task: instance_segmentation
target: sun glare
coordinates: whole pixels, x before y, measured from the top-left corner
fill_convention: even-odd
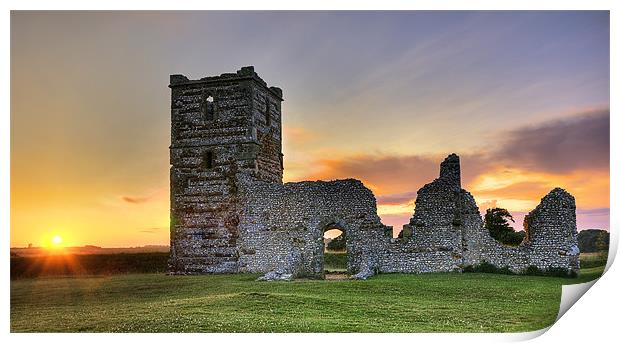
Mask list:
[[[62,237],[58,235],[55,235],[52,239],[52,246],[55,247],[60,247],[62,243]]]

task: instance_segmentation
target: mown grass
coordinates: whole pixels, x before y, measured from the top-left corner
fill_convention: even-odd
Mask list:
[[[597,278],[603,272],[603,266],[583,270],[577,279],[473,273],[403,274],[382,274],[365,281],[344,280],[340,281],[300,280],[289,282],[256,282],[253,274],[184,276],[170,276],[159,274],[142,274],[89,277],[36,278],[11,281],[11,332],[513,332],[537,330],[552,324],[558,313],[562,284],[586,282]]]

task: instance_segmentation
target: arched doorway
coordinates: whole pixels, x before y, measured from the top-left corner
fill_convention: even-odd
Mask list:
[[[344,279],[348,277],[348,264],[347,241],[346,231],[341,227],[335,224],[325,225],[323,232],[323,275],[325,279]]]

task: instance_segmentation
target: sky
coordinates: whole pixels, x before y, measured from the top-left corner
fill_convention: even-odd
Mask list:
[[[47,246],[55,236],[61,236],[65,245],[134,246],[169,243],[169,212],[170,74],[182,74],[194,79],[238,70],[250,64],[269,85],[283,88],[284,181],[358,178],[375,193],[382,222],[399,230],[412,216],[417,189],[438,176],[440,161],[452,152],[460,155],[464,188],[473,194],[482,212],[489,207],[506,207],[515,217],[514,227],[521,230],[523,218],[554,187],[563,187],[576,197],[578,229],[609,228],[609,14],[605,11],[478,12],[422,11],[381,12],[11,12],[11,246]]]

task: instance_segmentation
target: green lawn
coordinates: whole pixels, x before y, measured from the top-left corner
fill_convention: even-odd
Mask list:
[[[604,267],[595,267],[583,270],[578,279],[473,273],[457,274],[382,274],[365,281],[348,281],[299,280],[291,282],[255,282],[256,275],[243,274],[235,275],[172,276],[158,274],[138,274],[91,277],[66,277],[11,280],[11,332],[33,331],[38,332],[330,332],[510,332],[537,330],[554,323],[559,307],[562,284],[585,282],[599,277]]]

